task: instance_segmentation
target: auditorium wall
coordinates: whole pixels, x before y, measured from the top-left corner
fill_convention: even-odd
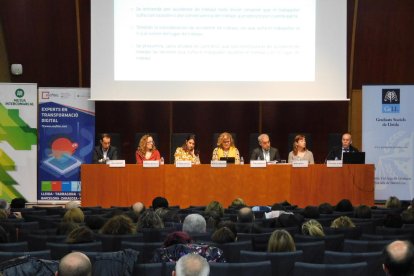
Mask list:
[[[414,28],[414,1],[410,0],[394,1],[390,0],[348,0],[348,95],[351,99],[351,103],[345,102],[96,102],[96,132],[117,132],[121,134],[123,156],[129,163],[134,162],[134,154],[136,143],[134,136],[135,132],[158,132],[160,143],[159,148],[168,161],[169,157],[169,135],[174,132],[192,132],[197,133],[202,162],[209,162],[212,148],[212,133],[226,130],[237,133],[238,146],[243,156],[248,160],[249,134],[262,131],[271,133],[272,144],[280,149],[283,158],[287,158],[288,134],[298,132],[312,133],[314,155],[317,162],[322,162],[327,154],[328,134],[342,132],[349,130],[354,133],[354,145],[361,147],[360,130],[360,119],[361,115],[359,91],[363,84],[414,84],[414,38],[411,33]],[[43,87],[90,87],[90,0],[0,0],[0,16],[8,62],[23,64],[23,76],[11,76],[11,82],[34,82]]]

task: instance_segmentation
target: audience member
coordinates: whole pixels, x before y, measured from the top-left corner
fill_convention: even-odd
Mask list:
[[[3,210],[8,210],[10,207],[8,202],[4,199],[0,199],[0,209]]]
[[[237,221],[243,223],[252,223],[255,219],[254,213],[252,212],[251,208],[247,207],[244,207],[240,209],[237,215]]]
[[[232,231],[227,227],[221,227],[213,233],[211,239],[214,243],[219,244],[234,242],[236,241],[236,237]]]
[[[389,213],[385,215],[384,221],[383,223],[384,227],[393,228],[401,228],[403,223],[400,214],[394,213]]]
[[[356,207],[355,206],[354,212],[354,216],[355,218],[368,219],[372,217],[372,215],[371,208],[369,206],[365,205],[361,205]]]
[[[159,208],[169,208],[169,204],[166,198],[162,197],[155,197],[152,202],[152,209],[155,210]]]
[[[1,226],[0,227],[0,243],[8,243],[9,241],[9,235],[5,229]]]
[[[63,222],[67,222],[82,223],[84,222],[84,214],[82,210],[80,208],[76,207],[77,208],[74,208],[67,210],[63,217]]]
[[[191,214],[187,216],[186,216],[183,223],[182,230],[183,231],[189,234],[206,233],[206,221],[204,217],[199,214]]]
[[[302,234],[311,236],[316,237],[324,237],[325,235],[322,225],[317,221],[313,219],[311,219],[302,224]]]
[[[10,206],[10,208],[13,209],[22,209],[26,207],[26,203],[27,203],[26,199],[22,198],[15,198],[11,201]]]
[[[167,235],[164,241],[164,247],[168,247],[177,244],[184,244],[191,243],[192,241],[191,237],[185,232],[181,231],[176,231]]]
[[[220,202],[216,201],[212,201],[206,206],[205,211],[205,213],[208,214],[211,212],[215,212],[217,214],[221,217],[223,217],[224,213],[224,209]]]
[[[353,212],[353,206],[350,200],[346,199],[343,199],[339,201],[335,207],[335,211],[340,212]]]
[[[404,210],[401,214],[401,217],[403,224],[414,224],[414,209],[406,209],[408,210]]]
[[[320,214],[332,214],[334,210],[333,206],[331,204],[327,203],[321,203],[318,208]]]
[[[72,221],[66,222],[63,221],[59,223],[56,230],[56,235],[66,235],[70,233],[72,231],[77,228],[79,228],[79,224],[78,223],[70,222]]]
[[[383,252],[384,258],[383,268],[386,274],[390,276],[403,276],[414,275],[414,251],[412,243],[408,241],[402,241],[398,240],[393,242],[386,246]]]
[[[215,211],[210,211],[209,213],[205,213],[205,217],[206,223],[208,229],[216,229],[218,224],[220,223],[221,219],[221,218],[220,214]]]
[[[401,207],[401,202],[398,198],[394,196],[390,196],[386,201],[385,206],[385,208],[394,209],[400,209]]]
[[[294,241],[290,233],[285,230],[275,230],[271,235],[268,242],[268,247],[267,251],[270,252],[291,252],[296,251],[296,249]]]
[[[175,269],[172,274],[174,276],[208,276],[210,272],[209,264],[208,263],[205,258],[204,258],[197,254],[189,254],[182,257],[177,261]]]
[[[2,209],[0,209],[0,220],[4,220],[8,218],[8,214],[6,210]]]
[[[98,230],[102,228],[106,221],[107,220],[100,215],[90,215],[85,217],[85,224],[92,230]]]
[[[141,215],[144,210],[145,212],[145,205],[141,202],[137,202],[133,204],[132,207],[133,212],[136,213],[137,216],[140,216],[140,213]]]
[[[234,235],[236,240],[237,240],[237,230],[236,226],[234,222],[229,220],[224,220],[226,221],[222,221],[217,225],[217,229],[219,229],[223,227],[226,227],[232,231]]]
[[[95,241],[95,234],[92,230],[85,226],[81,226],[81,227],[76,228],[69,233],[66,239],[66,243],[74,244],[81,243],[87,243]]]
[[[246,205],[243,199],[241,198],[238,198],[234,199],[229,207],[229,208],[240,209],[244,207],[246,207]]]
[[[332,228],[354,228],[355,226],[355,225],[352,221],[348,216],[341,216],[333,220],[330,226]]]
[[[124,215],[117,215],[108,220],[104,225],[99,232],[102,234],[121,235],[132,234],[136,233],[136,229],[135,226],[130,218]]]
[[[80,252],[72,252],[63,257],[60,261],[58,270],[57,275],[60,276],[92,276],[92,265],[88,257],[84,254]]]
[[[303,211],[303,213],[302,213],[305,218],[315,219],[320,217],[319,208],[315,206],[306,206]]]
[[[161,218],[157,215],[155,211],[150,209],[148,209],[143,212],[139,218],[137,225],[137,230],[139,231],[144,228],[149,229],[162,229],[164,228],[164,224]]]
[[[258,225],[254,223],[255,219],[255,217],[250,207],[244,207],[239,210],[239,211],[237,215],[237,222],[236,226],[238,234],[239,233],[262,233],[261,229]]]

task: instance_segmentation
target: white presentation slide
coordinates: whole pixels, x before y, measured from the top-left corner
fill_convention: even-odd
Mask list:
[[[238,0],[220,1],[216,0],[202,1],[167,0],[91,0],[92,52],[91,89],[92,99],[99,100],[319,100],[346,100],[346,0],[331,1],[327,0],[272,0],[254,1]]]

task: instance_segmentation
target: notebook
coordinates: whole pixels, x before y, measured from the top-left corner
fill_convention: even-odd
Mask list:
[[[343,154],[342,161],[343,159],[343,164],[365,164],[365,152],[344,152]]]
[[[234,164],[235,162],[235,157],[220,157],[220,160],[224,160],[225,161],[229,164]]]

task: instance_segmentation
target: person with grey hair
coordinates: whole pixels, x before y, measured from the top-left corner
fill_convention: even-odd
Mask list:
[[[144,210],[145,212],[145,205],[141,202],[137,202],[132,205],[132,209],[135,214],[139,216]]]
[[[88,276],[92,275],[92,266],[90,261],[88,257],[84,254],[80,252],[73,252],[68,254],[62,258],[59,264],[58,271],[55,275],[62,276]]]
[[[280,162],[280,156],[279,152],[277,148],[271,147],[270,139],[268,135],[266,134],[262,134],[258,136],[258,142],[260,146],[252,151],[251,157],[250,160],[264,160],[268,162],[275,161]]]
[[[208,263],[205,258],[197,254],[187,254],[179,259],[176,264],[175,271],[171,272],[173,276],[208,276],[210,272],[210,268]]]
[[[186,216],[183,223],[182,230],[183,231],[190,234],[202,233],[206,233],[206,222],[205,218],[201,215],[199,214],[191,214],[187,216]]]

